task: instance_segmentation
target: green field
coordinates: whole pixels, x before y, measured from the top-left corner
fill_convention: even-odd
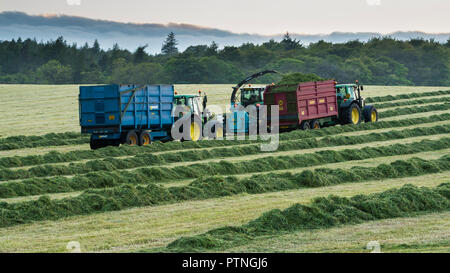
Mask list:
[[[369,252],[365,245],[370,241],[379,241],[382,252],[450,252],[450,246],[450,107],[450,93],[445,93],[450,87],[427,87],[365,86],[363,97],[372,99],[379,109],[380,119],[379,123],[339,126],[312,131],[294,131],[280,135],[280,147],[276,152],[259,152],[260,141],[215,141],[155,143],[147,147],[110,147],[94,151],[89,150],[88,138],[78,134],[78,86],[0,85],[1,108],[0,145],[0,252],[65,252],[69,241],[79,241],[83,252],[168,251],[249,252]],[[199,90],[207,91],[209,104],[227,105],[232,85],[178,85],[175,89],[180,93],[195,93]],[[407,184],[425,188],[402,187]],[[18,138],[6,137],[24,135]]]

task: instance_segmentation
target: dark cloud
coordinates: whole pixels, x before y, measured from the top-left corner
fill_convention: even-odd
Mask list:
[[[11,25],[49,26],[65,28],[72,28],[73,27],[89,29],[90,32],[95,33],[115,32],[129,35],[161,36],[171,31],[177,32],[181,35],[189,35],[196,36],[200,35],[221,36],[232,36],[236,35],[227,31],[185,24],[179,24],[171,23],[167,25],[159,24],[145,24],[123,23],[102,20],[98,20],[74,16],[58,15],[48,15],[44,16],[28,15],[26,13],[18,12],[4,12],[0,14],[0,25],[6,26]]]

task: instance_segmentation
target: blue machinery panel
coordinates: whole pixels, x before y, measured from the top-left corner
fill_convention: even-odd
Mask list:
[[[101,138],[116,139],[131,130],[150,130],[152,137],[163,137],[168,136],[171,128],[174,121],[172,115],[174,93],[174,89],[173,85],[146,85],[142,86],[134,85],[101,85],[99,86],[80,86],[79,100],[80,122],[82,133],[92,133],[94,138]]]

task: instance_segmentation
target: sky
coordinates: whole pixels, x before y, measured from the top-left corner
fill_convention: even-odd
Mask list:
[[[305,34],[326,34],[337,31],[354,32],[377,32],[385,34],[397,31],[420,31],[432,33],[450,32],[450,0],[155,0],[20,0],[0,0],[0,12],[7,11],[20,11],[32,15],[69,15],[122,22],[143,23],[182,23],[227,30],[237,33],[247,33],[269,35],[287,32]]]

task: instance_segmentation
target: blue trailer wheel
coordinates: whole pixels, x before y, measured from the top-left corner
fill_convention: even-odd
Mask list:
[[[151,144],[151,136],[149,132],[147,131],[142,131],[139,135],[139,146],[142,146]]]
[[[125,143],[131,146],[137,145],[138,143],[138,137],[135,131],[129,131],[127,134]]]

